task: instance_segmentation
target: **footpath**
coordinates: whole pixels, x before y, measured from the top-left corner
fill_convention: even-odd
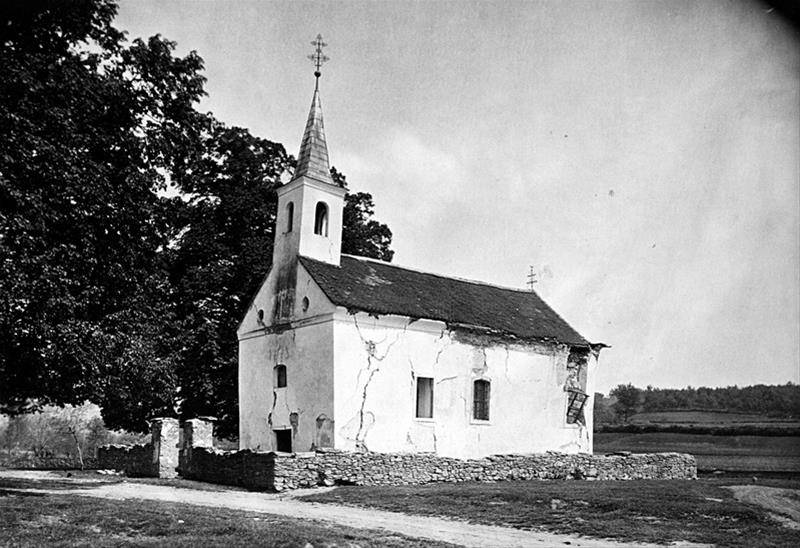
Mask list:
[[[75,480],[84,485],[79,489],[17,489],[21,491],[64,496],[78,496],[117,500],[138,499],[213,507],[284,516],[299,519],[324,521],[360,529],[381,530],[416,538],[447,542],[466,547],[485,548],[513,548],[570,546],[575,547],[643,547],[660,545],[624,543],[605,539],[591,539],[583,537],[476,524],[435,517],[428,517],[339,505],[304,502],[295,498],[311,493],[319,493],[320,489],[295,491],[290,494],[279,494],[238,491],[211,491],[142,483],[108,483],[98,480],[96,486],[86,488],[86,477]],[[0,470],[0,476],[42,480],[65,481],[63,474],[52,472],[13,470]],[[688,544],[670,544],[670,546],[699,546]]]

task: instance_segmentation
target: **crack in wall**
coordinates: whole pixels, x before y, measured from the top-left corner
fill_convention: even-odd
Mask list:
[[[441,357],[443,353],[447,348],[451,347],[454,343],[453,339],[449,338],[447,342],[442,346],[438,350],[435,357],[433,367],[434,365],[434,372],[438,365]],[[445,330],[443,329],[439,339],[440,340],[444,338]]]
[[[360,385],[361,374],[365,371],[370,372],[364,384],[361,394],[361,400],[358,413],[358,428],[354,440],[357,450],[368,451],[365,440],[368,433],[375,421],[375,414],[365,409],[369,386],[377,372],[381,371],[379,366],[373,367],[374,361],[380,363],[387,357],[392,348],[400,339],[405,332],[411,321],[407,322],[403,327],[402,332],[397,334],[394,341],[390,342],[381,356],[377,356],[377,344],[383,344],[388,338],[388,333],[381,342],[377,342],[364,336],[355,314],[352,314],[354,325],[367,353],[367,367],[358,370],[356,386]],[[365,417],[369,417],[373,420],[368,427],[365,427]]]
[[[272,432],[273,423],[272,419],[275,408],[277,404],[277,391],[273,389],[273,400],[272,404],[271,409],[267,416],[267,421],[268,429]]]
[[[504,371],[506,379],[510,384],[512,383],[508,370],[509,366],[510,352],[508,345],[504,345],[504,347],[506,354],[504,364]]]

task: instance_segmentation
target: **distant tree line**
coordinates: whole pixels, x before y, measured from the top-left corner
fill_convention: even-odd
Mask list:
[[[630,384],[620,385],[611,390],[608,397],[598,393],[595,397],[595,422],[599,424],[626,422],[634,414],[639,412],[684,411],[688,410],[734,412],[761,415],[778,418],[800,418],[800,386],[790,383],[783,385],[758,385],[742,387],[733,386],[720,388],[692,387],[677,389],[648,387],[642,390]]]

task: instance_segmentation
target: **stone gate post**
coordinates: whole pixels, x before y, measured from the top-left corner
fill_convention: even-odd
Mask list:
[[[196,418],[184,421],[181,431],[179,466],[180,474],[185,477],[191,477],[192,473],[192,448],[213,448],[213,421]]]
[[[151,425],[153,452],[153,467],[155,476],[163,478],[173,478],[178,476],[177,469],[179,462],[179,449],[178,445],[179,437],[179,424],[177,419],[173,418],[155,418],[151,420]]]

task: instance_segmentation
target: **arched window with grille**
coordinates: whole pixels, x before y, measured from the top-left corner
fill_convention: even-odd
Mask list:
[[[294,205],[293,202],[288,202],[286,206],[286,232],[292,232],[293,228]]]
[[[318,202],[316,206],[315,218],[314,233],[318,235],[328,236],[328,206],[323,202]]]
[[[285,365],[277,365],[274,369],[275,383],[275,387],[278,388],[287,387],[287,369]]]
[[[489,419],[490,393],[490,382],[487,380],[480,379],[473,382],[473,419],[488,421]]]

